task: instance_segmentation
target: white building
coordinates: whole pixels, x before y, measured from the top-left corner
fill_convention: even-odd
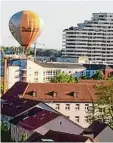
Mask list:
[[[8,67],[8,88],[9,88],[15,83],[18,81],[22,81],[26,82],[35,83],[40,82],[38,83],[49,82],[52,77],[55,77],[57,72],[61,73],[63,72],[71,75],[75,75],[75,73],[82,71],[85,69],[82,65],[78,64],[70,63],[61,63],[57,62],[55,63],[51,63],[37,62],[37,63],[30,60],[14,60],[11,65],[11,66]]]
[[[8,71],[7,76],[8,74],[7,78],[8,76],[7,82],[8,80],[8,89],[12,87],[17,81],[20,81],[20,71],[19,66],[8,66]]]
[[[62,51],[63,56],[74,57],[78,58],[76,57],[86,56],[88,57],[90,62],[93,63],[98,63],[113,64],[113,13],[93,13],[91,20],[85,20],[84,23],[80,23],[76,26],[78,27],[72,27],[63,30],[63,48],[64,46],[63,53]]]

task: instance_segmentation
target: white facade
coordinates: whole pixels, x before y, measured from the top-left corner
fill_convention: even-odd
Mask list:
[[[8,69],[8,80],[7,78],[8,82],[8,89],[12,87],[14,84],[15,83],[18,81],[20,81],[20,70],[18,66],[9,66]]]
[[[62,51],[63,56],[74,57],[88,56],[90,62],[93,63],[101,63],[113,64],[113,13],[93,13],[91,20],[85,20],[84,23],[81,23],[76,26],[78,27],[71,27],[68,29],[63,30],[63,48],[64,46],[63,53]]]
[[[34,62],[30,60],[26,60],[26,66],[23,68],[22,68],[19,66],[15,66],[13,65],[8,67],[8,89],[18,81],[28,82],[33,83],[37,83],[37,82],[39,83],[50,82],[50,79],[53,77],[55,77],[57,72],[63,72],[71,75],[75,75],[76,72],[79,72],[84,70],[85,68],[81,66],[79,67],[81,68],[79,68],[75,66],[75,68],[63,68],[61,65],[59,68],[54,66],[50,67],[48,65],[48,67],[43,66],[43,64],[39,64]],[[15,61],[15,65],[18,65],[19,60],[18,62],[17,60],[17,64]],[[63,64],[65,65],[67,63],[62,63]],[[61,64],[61,63],[57,63],[57,64]]]
[[[56,102],[52,103],[51,102],[49,103],[45,103],[47,104],[51,107],[59,112],[64,115],[68,117],[69,119],[78,124],[84,128],[88,127],[89,126],[88,119],[88,114],[89,116],[88,111],[88,107],[93,105],[90,103],[78,103],[74,102],[76,103],[72,102],[74,103],[66,102],[61,102],[63,103],[59,102],[55,103]]]

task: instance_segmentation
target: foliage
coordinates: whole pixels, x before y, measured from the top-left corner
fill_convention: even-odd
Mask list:
[[[95,94],[97,97],[97,101],[95,102],[96,103],[92,102],[93,104],[92,104],[93,106],[91,111],[89,111],[89,119],[91,122],[95,120],[100,120],[104,122],[109,124],[112,128],[113,126],[113,82],[111,82],[107,85],[99,85],[94,88],[96,88],[96,92]]]
[[[104,74],[102,70],[100,70],[95,72],[97,73],[91,77],[95,80],[104,80],[105,78]]]
[[[80,79],[92,79],[90,77],[86,76],[81,76]]]
[[[73,83],[77,82],[77,80],[74,76],[63,73],[57,73],[55,77],[51,79],[51,82],[55,83],[59,83],[57,82],[62,83]]]
[[[15,54],[20,55],[24,53],[25,51],[24,52],[24,47],[18,46],[20,47],[6,47],[2,46],[3,51],[4,49],[5,54]],[[34,54],[33,49],[34,48],[29,48],[26,50],[26,54],[29,55],[33,55]]]
[[[108,75],[108,80],[113,80],[113,73],[110,73],[109,77]]]
[[[6,124],[2,122],[1,123],[1,142],[13,142],[15,141],[11,139],[11,134],[9,129],[8,131],[8,128]]]
[[[4,93],[3,92],[4,87],[2,81],[0,84],[0,93]]]
[[[27,140],[27,133],[25,131],[22,136],[22,138],[21,142],[23,142]]]

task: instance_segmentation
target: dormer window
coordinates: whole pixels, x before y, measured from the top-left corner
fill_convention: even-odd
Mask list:
[[[53,96],[56,97],[57,96],[57,92],[54,92],[53,90]]]
[[[76,92],[73,92],[73,97],[76,97],[77,96]]]
[[[74,91],[68,94],[69,95],[75,97],[77,97],[77,93]]]
[[[37,92],[35,91],[31,91],[25,94],[27,94],[27,95],[35,97],[37,96]]]
[[[36,92],[33,91],[33,96],[36,97],[37,96]]]
[[[45,94],[51,96],[56,97],[57,96],[57,92],[53,91]]]

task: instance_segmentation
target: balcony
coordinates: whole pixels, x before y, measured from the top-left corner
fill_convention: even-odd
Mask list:
[[[27,78],[26,80],[26,77],[21,77],[21,81],[26,82]]]

